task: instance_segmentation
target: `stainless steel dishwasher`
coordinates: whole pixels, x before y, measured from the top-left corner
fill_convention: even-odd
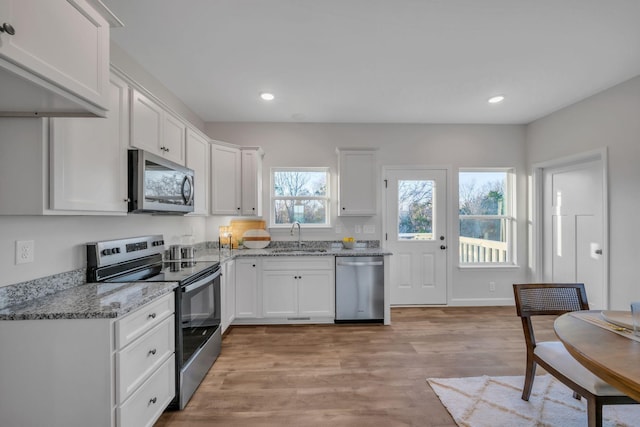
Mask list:
[[[367,322],[383,322],[384,318],[384,256],[366,256],[348,257],[336,256],[336,323]]]

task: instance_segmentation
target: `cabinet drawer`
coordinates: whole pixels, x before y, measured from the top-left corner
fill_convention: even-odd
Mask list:
[[[175,396],[175,361],[174,354],[159,367],[159,368],[125,403],[116,409],[117,419],[117,425],[120,427],[133,427],[152,426]]]
[[[116,354],[117,390],[117,402],[121,403],[155,370],[170,355],[175,352],[174,316],[170,316],[140,338]]]
[[[115,323],[115,329],[116,349],[121,349],[161,322],[175,311],[175,295],[173,292],[163,297],[144,306]]]
[[[263,260],[263,270],[302,270],[325,269],[332,269],[335,261],[333,256],[305,257],[296,256],[298,257],[274,257]]]

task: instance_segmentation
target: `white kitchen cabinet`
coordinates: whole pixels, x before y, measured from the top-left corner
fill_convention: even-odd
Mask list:
[[[377,149],[365,148],[344,149],[340,148],[336,150],[338,155],[338,181],[339,187],[338,216],[372,216],[377,214],[378,175],[377,170]]]
[[[260,147],[241,147],[241,210],[243,216],[262,216],[262,160],[264,153]]]
[[[289,320],[309,320],[313,318],[326,318],[333,320],[335,313],[335,293],[333,257],[274,257],[263,260],[262,268],[263,272],[262,291],[263,311],[264,317],[283,318]]]
[[[241,211],[241,154],[239,148],[218,143],[211,144],[211,160],[210,164],[211,182],[211,214],[218,215],[239,215]]]
[[[221,315],[222,333],[224,333],[228,327],[232,324],[236,316],[236,271],[235,260],[227,260],[222,266],[223,272],[222,270],[221,287],[222,291],[221,300],[222,300]]]
[[[0,425],[4,426],[107,427],[152,426],[175,396],[175,345],[174,294],[170,293],[147,304],[119,319],[77,319],[0,321],[0,335],[4,344],[0,347],[0,396]]]
[[[263,311],[264,317],[292,317],[298,315],[298,271],[284,270],[269,271],[265,270],[262,277],[263,295]]]
[[[0,85],[2,92],[0,99],[0,116],[105,116],[109,98],[109,25],[121,26],[120,22],[105,8],[98,3],[83,0],[55,1],[29,0],[0,0],[0,24],[13,27],[0,33]]]
[[[236,319],[247,318],[257,318],[261,317],[260,305],[259,304],[261,297],[259,290],[259,273],[260,271],[259,260],[255,258],[238,258],[235,263],[236,265],[236,273],[235,282],[236,286],[235,311],[235,315]]]
[[[209,191],[209,141],[191,128],[187,128],[186,137],[186,166],[194,171],[194,209],[193,213],[188,215],[207,215],[209,211],[208,197]]]
[[[181,119],[166,111],[164,111],[163,118],[163,124],[162,143],[161,148],[164,147],[164,157],[172,161],[185,166],[186,128],[187,130],[187,125]]]
[[[91,211],[107,213],[127,213],[127,152],[129,133],[129,85],[122,79],[113,73],[110,79],[110,102],[107,118],[56,118],[50,120],[50,154],[51,158],[50,171],[51,183],[50,208],[56,210]]]
[[[181,120],[166,110],[151,98],[136,90],[132,90],[131,101],[131,146],[162,156],[181,165],[185,165],[185,150],[186,124]]]

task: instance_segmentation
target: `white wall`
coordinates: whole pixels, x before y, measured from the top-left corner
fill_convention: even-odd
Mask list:
[[[150,92],[162,101],[175,113],[183,118],[202,131],[204,131],[204,121],[198,116],[185,104],[134,59],[118,46],[115,42],[111,41],[110,46],[110,58],[111,62],[115,67],[124,72],[139,85]]]
[[[628,309],[630,300],[640,300],[640,279],[637,272],[637,266],[640,259],[640,223],[637,218],[640,210],[640,80],[639,76],[532,123],[527,128],[527,164],[529,169],[534,164],[606,147],[608,151],[609,185],[610,253],[610,309]]]
[[[84,246],[88,241],[105,240],[151,234],[164,234],[166,243],[179,243],[179,236],[192,233],[196,236],[203,237],[205,232],[203,218],[165,217],[144,214],[113,217],[66,216],[61,217],[25,216],[0,216],[0,281],[0,286],[12,284],[76,269],[86,267],[86,250]],[[32,263],[15,265],[15,240],[35,240],[35,261]],[[195,241],[202,241],[200,237]]]
[[[336,147],[379,147],[379,166],[418,165],[451,167],[453,180],[449,186],[450,212],[455,212],[457,204],[457,172],[460,167],[515,167],[518,175],[518,214],[519,222],[517,255],[522,267],[506,270],[487,269],[459,270],[455,262],[458,251],[451,251],[449,303],[462,305],[485,304],[511,304],[513,299],[511,284],[524,280],[526,263],[525,208],[526,204],[524,126],[476,125],[315,124],[233,123],[206,123],[206,133],[214,139],[245,146],[258,145],[265,150],[263,173],[265,209],[268,214],[269,186],[269,169],[275,166],[329,166],[331,170],[334,189],[337,164]],[[303,239],[334,239],[349,235],[362,239],[381,239],[382,214],[369,218],[336,218],[337,206],[332,204],[332,225],[340,225],[344,231],[338,235],[334,229],[316,230],[303,229]],[[376,234],[355,234],[355,225],[375,224]],[[292,240],[288,229],[271,230],[274,240]],[[456,248],[457,223],[450,223],[449,247]],[[496,292],[489,292],[489,280],[496,282]],[[208,233],[214,228],[207,225]]]

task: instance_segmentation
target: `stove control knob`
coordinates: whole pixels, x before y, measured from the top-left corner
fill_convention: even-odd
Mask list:
[[[114,248],[112,251],[113,254],[117,254],[120,253],[120,248]]]
[[[111,249],[103,249],[105,250],[101,250],[103,251],[101,252],[103,256],[111,255],[112,251]]]

